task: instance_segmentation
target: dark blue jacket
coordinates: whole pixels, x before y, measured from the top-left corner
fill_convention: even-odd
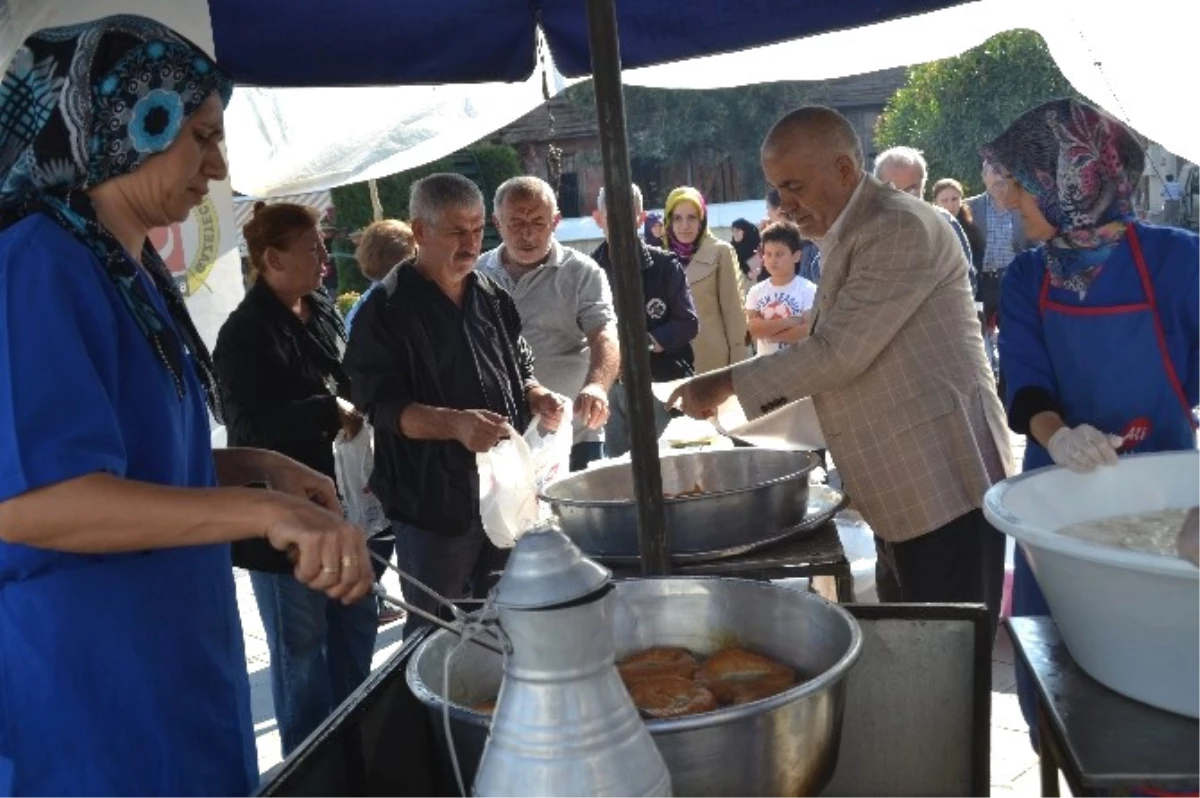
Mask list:
[[[649,246],[639,241],[642,258],[642,271],[646,330],[662,348],[664,352],[651,352],[650,358],[652,379],[656,381],[668,381],[692,376],[694,360],[691,342],[698,333],[698,317],[682,265],[671,252]],[[602,267],[612,284],[611,264],[606,240],[592,254],[593,259]]]

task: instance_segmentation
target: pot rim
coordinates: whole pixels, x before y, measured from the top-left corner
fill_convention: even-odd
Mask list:
[[[687,502],[709,500],[714,498],[758,491],[771,486],[804,478],[817,466],[817,456],[811,451],[758,450],[792,454],[802,454],[806,456],[807,464],[793,472],[747,486],[715,491],[707,491],[698,495],[690,495],[663,497],[664,504],[679,504]],[[589,499],[559,498],[548,495],[547,491],[557,486],[573,480],[579,481],[591,472],[584,471],[573,474],[551,483],[538,492],[538,499],[553,506],[574,507],[636,507],[636,498],[608,499]],[[629,463],[621,463],[601,468],[614,468],[631,467]],[[716,452],[702,452],[694,454],[716,454]],[[735,450],[718,450],[722,452],[738,452]]]
[[[817,676],[780,693],[759,700],[684,717],[668,719],[643,719],[649,732],[666,734],[718,725],[767,713],[833,687],[844,679],[861,654],[863,639],[861,628],[852,615],[842,607],[819,596],[797,592],[802,601],[814,601],[825,605],[839,616],[850,631],[850,645],[834,664]],[[443,706],[448,707],[452,717],[486,728],[490,727],[491,716],[447,700],[432,691],[419,676],[417,667],[425,650],[438,640],[452,633],[446,630],[437,630],[422,642],[409,661],[405,676],[411,690],[422,704],[440,711]],[[702,582],[733,582],[766,590],[792,590],[766,583],[732,577],[695,576],[679,577],[668,576],[621,580],[617,582],[655,581]]]

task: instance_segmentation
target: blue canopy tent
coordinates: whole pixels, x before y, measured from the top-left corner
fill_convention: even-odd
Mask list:
[[[217,60],[243,85],[285,87],[439,84],[524,80],[536,69],[538,28],[542,31],[559,70],[567,77],[589,76],[593,66],[586,6],[578,0],[351,0],[341,3],[307,0],[208,0]],[[734,51],[928,12],[960,4],[961,0],[806,0],[695,0],[689,3],[669,4],[623,0],[613,3],[620,40],[620,63],[627,69]]]

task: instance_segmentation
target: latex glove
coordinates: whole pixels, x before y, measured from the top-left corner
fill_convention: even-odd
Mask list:
[[[1118,460],[1117,451],[1124,441],[1120,436],[1102,433],[1091,425],[1083,424],[1073,428],[1063,427],[1053,434],[1048,442],[1047,449],[1054,462],[1078,473],[1090,472],[1100,465],[1115,465]]]
[[[1177,546],[1180,556],[1200,566],[1200,508],[1193,507],[1189,512],[1183,524],[1178,537]]]

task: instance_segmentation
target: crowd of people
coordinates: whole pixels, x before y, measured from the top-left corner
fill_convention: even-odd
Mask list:
[[[558,201],[546,181],[526,175],[497,186],[492,209],[503,244],[484,253],[485,200],[477,184],[458,174],[434,174],[412,184],[407,221],[380,220],[365,232],[357,256],[371,287],[344,320],[320,286],[325,250],[314,214],[286,202],[259,206],[244,231],[251,257],[250,287],[209,354],[148,232],[184,219],[227,170],[220,144],[232,82],[201,50],[158,22],[122,16],[31,35],[7,70],[0,95],[0,130],[0,343],[6,388],[0,413],[0,793],[250,794],[259,780],[232,566],[248,567],[271,653],[272,688],[285,755],[296,748],[369,673],[379,611],[369,592],[387,558],[447,598],[485,597],[508,555],[488,538],[480,520],[477,455],[531,424],[572,426],[571,469],[628,450],[627,405],[609,274],[617,267],[606,243],[586,254],[557,241]],[[703,419],[734,394],[751,419],[811,396],[844,487],[876,535],[878,593],[885,602],[981,602],[998,621],[1005,542],[980,511],[985,490],[1014,472],[1008,430],[1028,436],[1025,466],[1103,467],[1123,453],[1194,448],[1200,329],[1197,235],[1135,220],[1129,202],[1145,156],[1128,127],[1075,99],[1032,108],[981,150],[986,193],[967,199],[955,179],[938,180],[926,203],[926,162],[911,148],[881,153],[870,173],[853,126],[833,109],[807,105],[783,116],[765,136],[761,163],[771,189],[763,224],[735,223],[731,243],[714,236],[703,194],[686,185],[669,192],[663,216],[647,214],[632,187],[651,366],[655,381],[686,380],[656,412],[660,434],[673,410]],[[371,538],[343,519],[332,443],[373,434],[372,490],[389,522],[384,535]],[[1017,556],[1014,612],[1048,613],[1029,565]],[[986,346],[995,325],[1006,379],[999,391]],[[228,426],[229,448],[212,449],[208,416]],[[439,605],[417,591],[407,600],[430,613]],[[603,194],[595,220],[609,230]]]

